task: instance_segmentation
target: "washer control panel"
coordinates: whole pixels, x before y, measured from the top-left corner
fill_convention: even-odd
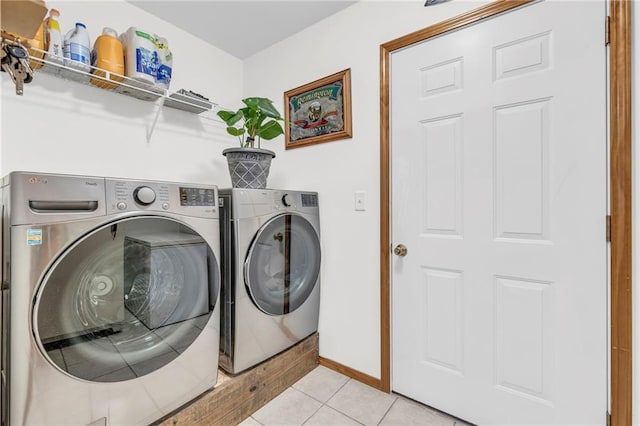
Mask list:
[[[107,178],[106,183],[107,212],[148,211],[161,211],[200,217],[208,217],[217,216],[218,212],[217,207],[217,187],[212,185],[188,184],[112,179]]]
[[[180,195],[180,202],[182,206],[217,206],[217,200],[216,191],[212,188],[205,188],[183,187],[179,187]]]

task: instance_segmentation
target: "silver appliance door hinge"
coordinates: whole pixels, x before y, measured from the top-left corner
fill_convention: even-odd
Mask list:
[[[607,410],[606,417],[606,426],[611,426],[611,415]]]
[[[606,16],[605,19],[605,45],[609,45],[610,43],[610,35],[611,37],[610,30],[611,27],[610,22],[611,21],[610,16]]]
[[[611,215],[607,215],[606,218],[606,240],[607,242],[611,242],[611,236],[612,238],[611,231],[612,233],[611,226],[612,226],[611,221]]]

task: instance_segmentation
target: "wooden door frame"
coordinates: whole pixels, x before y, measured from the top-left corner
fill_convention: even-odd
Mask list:
[[[611,251],[610,294],[611,336],[610,359],[611,366],[610,387],[611,426],[629,426],[632,421],[632,293],[632,162],[631,113],[632,97],[631,74],[631,2],[627,0],[609,0],[610,53],[609,66],[610,113],[609,122],[610,152],[610,179]],[[527,4],[536,0],[498,0],[487,5],[380,45],[380,221],[381,369],[380,390],[391,392],[390,293],[391,289],[390,262],[391,241],[390,204],[390,55],[395,51],[497,15]]]

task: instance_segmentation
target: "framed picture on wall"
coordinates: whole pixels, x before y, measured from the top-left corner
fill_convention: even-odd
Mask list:
[[[350,68],[285,92],[284,96],[285,108],[285,149],[290,149],[352,137],[351,106]]]

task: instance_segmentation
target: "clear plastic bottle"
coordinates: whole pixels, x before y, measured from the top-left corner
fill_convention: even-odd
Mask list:
[[[83,23],[77,22],[74,28],[65,34],[64,45],[64,59],[65,66],[78,69],[89,73],[91,70],[90,38],[85,26]]]
[[[60,14],[57,9],[51,9],[49,12],[49,16],[44,20],[45,34],[45,49],[47,52],[46,59],[51,62],[62,63],[64,59],[63,49],[64,43],[60,29],[59,18]]]
[[[158,67],[156,75],[156,85],[163,89],[168,90],[170,85],[172,74],[172,54],[169,49],[167,40],[165,38],[155,35],[158,54]]]

